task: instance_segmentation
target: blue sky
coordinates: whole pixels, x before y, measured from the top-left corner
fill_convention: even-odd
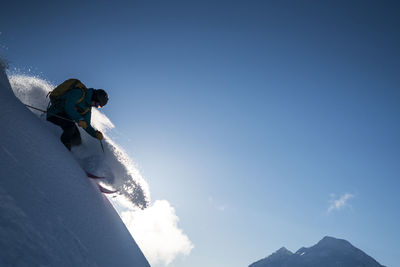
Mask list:
[[[10,69],[36,74],[54,83],[60,82],[70,77],[78,77],[90,87],[105,88],[110,93],[110,101],[104,111],[115,124],[120,135],[117,140],[132,156],[150,185],[153,199],[167,199],[175,208],[180,220],[179,224],[195,246],[190,256],[177,258],[170,266],[246,266],[284,246],[293,251],[303,246],[311,246],[326,235],[345,238],[386,266],[399,266],[397,248],[400,238],[399,221],[400,123],[400,62],[399,4],[394,1],[87,1],[14,1],[2,1],[0,12],[0,54],[10,61]]]

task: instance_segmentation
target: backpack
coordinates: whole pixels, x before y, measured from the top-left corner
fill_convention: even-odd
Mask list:
[[[81,102],[85,99],[87,87],[79,80],[77,79],[68,79],[59,85],[54,89],[48,93],[48,95],[50,99],[50,103],[57,107],[59,107],[61,103],[60,104],[61,100],[60,97],[69,91],[73,89],[81,89],[82,91],[82,97],[77,100],[76,104],[82,103]]]

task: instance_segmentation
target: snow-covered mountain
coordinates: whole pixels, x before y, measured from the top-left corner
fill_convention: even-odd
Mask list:
[[[315,245],[309,248],[300,248],[295,254],[283,247],[268,257],[254,263],[248,267],[322,267],[320,266],[329,267],[383,267],[378,262],[359,249],[355,247],[350,243],[348,241],[327,236],[325,237]]]
[[[0,119],[1,123],[0,140],[0,266],[108,266],[149,266],[148,262],[109,201],[88,178],[75,157],[60,143],[59,134],[54,134],[54,128],[33,114],[15,97],[3,67],[0,67]]]

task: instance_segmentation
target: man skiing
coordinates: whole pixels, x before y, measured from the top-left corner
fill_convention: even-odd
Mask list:
[[[50,94],[50,104],[47,110],[47,120],[61,127],[63,130],[61,137],[62,142],[70,151],[72,146],[76,146],[81,144],[81,137],[78,129],[75,123],[76,123],[92,136],[100,140],[103,140],[103,134],[99,131],[95,130],[91,125],[91,107],[95,107],[100,108],[107,104],[108,100],[108,94],[102,89],[85,88],[87,87],[77,79],[70,79],[57,86]]]

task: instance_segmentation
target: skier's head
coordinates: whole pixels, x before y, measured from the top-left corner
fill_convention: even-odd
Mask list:
[[[98,108],[102,107],[106,105],[108,101],[108,94],[102,89],[94,89],[93,92],[92,101],[94,101],[96,107]]]

